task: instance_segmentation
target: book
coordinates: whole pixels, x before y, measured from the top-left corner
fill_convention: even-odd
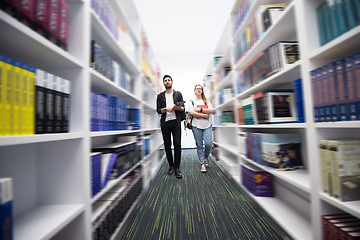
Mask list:
[[[6,80],[7,82],[6,69],[5,56],[1,54],[0,55],[0,136],[4,136],[5,134],[5,111],[6,93]]]
[[[269,140],[271,145],[271,150],[270,155],[273,156],[272,162],[268,163],[271,167],[281,170],[291,170],[300,169],[304,168],[302,157],[302,152],[301,135],[296,133],[275,133],[271,135]]]
[[[338,113],[338,120],[341,121],[345,121],[349,120],[348,103],[348,92],[346,76],[346,70],[344,64],[344,59],[342,59],[335,62],[336,74],[336,78],[338,89],[337,87],[338,93],[338,99],[337,103]]]
[[[266,104],[268,111],[268,123],[276,123],[295,122],[297,121],[296,108],[294,97],[294,93],[293,90],[287,90],[267,90],[265,97]]]
[[[50,13],[48,5],[48,0],[36,0],[35,3],[35,8],[34,25],[33,27],[35,31],[46,38],[49,38],[49,29],[47,25],[49,21],[49,17]]]
[[[68,35],[69,21],[69,6],[65,0],[59,0],[59,10],[58,16],[59,14],[58,23],[58,32],[59,46],[65,50],[67,50]]]
[[[360,54],[355,54],[345,59],[346,76],[348,95],[348,105],[349,119],[347,120],[359,120],[360,112],[359,114],[360,109],[358,108],[360,101],[360,94],[358,90],[358,88],[360,85],[360,79],[359,81],[360,73],[358,73],[358,72],[360,68],[360,63],[359,65],[360,58]]]
[[[16,18],[21,22],[27,26],[31,28],[33,24],[35,16],[35,11],[34,13],[35,7],[35,0],[24,0],[20,1],[15,1],[15,5],[17,10]]]
[[[265,9],[262,14],[264,31],[265,31],[276,22],[279,17],[280,17],[284,10],[284,8],[280,7],[269,7]]]
[[[29,69],[27,64],[22,63],[21,66],[22,70],[21,77],[20,100],[21,104],[20,113],[20,129],[19,134],[23,135],[27,135],[29,132],[29,101],[28,97],[29,93]]]
[[[204,109],[208,109],[208,105],[197,105],[196,107],[200,109],[200,108]],[[204,119],[206,118],[200,117],[196,117],[196,119]]]
[[[70,131],[70,107],[71,87],[71,83],[70,81],[66,79],[62,79],[61,82],[62,103],[62,111],[61,115],[62,117],[61,132],[66,133]]]
[[[14,223],[13,212],[13,180],[10,178],[0,178],[0,239],[10,239],[10,240],[14,238],[13,227]]]
[[[102,185],[102,177],[101,179],[102,171],[101,167],[102,161],[102,157],[101,152],[94,152],[90,154],[90,158],[91,174],[91,196],[93,197],[98,193],[101,191]]]
[[[53,101],[54,101],[53,107],[54,105],[54,120],[53,129],[54,133],[61,133],[62,131],[62,122],[63,116],[62,118],[63,110],[63,105],[62,107],[63,101],[63,94],[61,88],[61,82],[64,80],[60,77],[55,77],[57,78],[53,78],[52,86],[54,95]]]
[[[114,170],[114,167],[116,162],[117,154],[113,153],[103,153],[101,159],[101,172],[102,170],[101,179],[101,186],[104,188],[107,184],[110,179],[112,174]]]
[[[322,186],[322,191],[325,193],[329,194],[329,196],[333,196],[332,185],[331,174],[332,174],[330,153],[328,140],[324,139],[321,139],[319,143],[319,147],[321,166]]]
[[[26,134],[35,134],[35,95],[36,75],[36,69],[33,67],[29,65],[28,66],[28,96],[28,108],[29,106],[28,113],[28,133]]]
[[[305,116],[304,101],[303,94],[302,79],[300,78],[301,79],[296,79],[294,82],[294,91],[295,101],[297,113],[297,122],[300,123],[304,123],[305,121]]]
[[[23,72],[22,69],[22,64],[19,60],[14,60],[13,62],[14,72],[13,79],[13,83],[12,88],[13,86],[12,99],[13,107],[12,116],[13,114],[12,123],[13,128],[12,131],[12,135],[20,135],[21,113],[22,104],[21,99],[21,88]]]
[[[54,95],[55,97],[53,86],[53,82],[56,82],[56,76],[47,72],[44,72],[44,80],[43,78],[44,84],[44,97],[45,101],[44,108],[45,129],[45,133],[53,133],[54,131],[54,108],[55,110],[54,103]]]
[[[46,132],[45,129],[45,93],[44,80],[44,76],[45,72],[39,69],[36,69],[36,76],[35,97],[35,109],[36,113],[35,122],[35,133],[38,134],[42,134]]]
[[[322,218],[322,231],[323,239],[329,239],[330,229],[332,224],[328,221],[335,219],[343,219],[352,218],[352,215],[345,213],[343,214],[335,214],[323,215]]]
[[[341,201],[347,201],[360,200],[360,166],[359,162],[360,150],[360,140],[342,139],[344,140],[329,140],[329,144],[331,163],[332,174],[331,176],[332,180],[333,196],[337,199]]]
[[[272,175],[265,171],[259,170],[252,167],[248,165],[241,165],[242,173],[242,183],[253,195],[263,197],[274,197],[274,191],[273,184]]]
[[[49,31],[49,40],[55,44],[58,44],[58,40],[59,24],[59,18],[60,18],[58,10],[59,8],[59,4],[60,0],[49,0],[47,1],[48,9],[48,17],[47,28]]]

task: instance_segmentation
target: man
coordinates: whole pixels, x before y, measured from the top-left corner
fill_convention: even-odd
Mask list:
[[[173,82],[172,77],[168,75],[164,75],[163,79],[163,83],[165,87],[165,91],[158,94],[157,99],[157,113],[161,115],[160,124],[164,143],[165,151],[169,166],[168,174],[170,175],[174,173],[177,178],[182,178],[182,174],[180,170],[181,154],[181,121],[185,119],[184,104],[183,98],[181,92],[176,91],[172,88]],[[171,147],[172,144],[171,139],[171,135],[173,136],[174,150],[174,156],[173,158]]]

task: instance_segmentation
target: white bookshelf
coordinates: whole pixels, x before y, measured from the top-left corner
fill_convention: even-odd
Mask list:
[[[210,95],[212,100],[217,101],[220,89],[232,87],[235,93],[234,99],[215,107],[216,115],[226,110],[234,110],[235,123],[214,125],[216,141],[219,153],[219,160],[215,162],[242,187],[241,178],[233,169],[240,169],[241,164],[251,165],[256,168],[267,171],[273,176],[275,193],[275,197],[269,198],[249,195],[295,239],[322,239],[322,230],[321,215],[343,212],[349,213],[356,217],[360,216],[360,201],[344,202],[339,201],[321,192],[321,174],[318,142],[322,139],[358,137],[360,133],[360,121],[314,123],[312,93],[310,72],[315,69],[333,61],[349,56],[360,51],[360,25],[328,43],[323,46],[320,46],[316,16],[316,9],[323,0],[307,0],[303,1],[285,0],[287,7],[279,18],[247,52],[235,62],[235,43],[247,25],[253,20],[260,5],[275,3],[279,2],[268,0],[254,0],[243,21],[236,31],[234,28],[234,23],[230,20],[231,27],[225,26],[224,30],[214,51],[213,56],[224,56],[225,62],[229,55],[232,62],[232,71],[219,82],[215,82],[215,91]],[[293,81],[299,78],[303,80],[303,94],[306,122],[300,123],[266,124],[238,125],[237,106],[241,101],[255,93],[269,89],[284,88],[292,88]],[[293,171],[278,171],[259,164],[241,155],[239,151],[240,146],[236,136],[237,132],[262,132],[266,133],[279,132],[284,133],[288,132],[301,134],[303,150],[302,152],[305,169]],[[236,93],[236,75],[244,68],[262,51],[278,41],[291,41],[294,40],[299,41],[301,59],[290,66],[240,93]],[[212,79],[221,71],[222,61],[217,68],[212,68]],[[244,0],[236,0],[229,19],[241,4]],[[228,53],[228,46],[234,46],[232,52]],[[211,75],[210,67],[206,71],[205,75]],[[209,67],[214,62],[210,61]]]
[[[159,125],[159,119],[155,109],[156,87],[154,83],[145,83],[146,74],[142,72],[140,61],[142,50],[141,34],[142,29],[139,15],[133,1],[108,1],[117,17],[126,28],[134,44],[133,52],[122,48],[91,7],[91,1],[75,0],[67,0],[69,7],[69,26],[68,49],[65,51],[0,9],[0,32],[1,38],[0,53],[40,69],[69,80],[71,84],[69,133],[10,136],[0,136],[0,177],[13,177],[13,194],[14,238],[18,240],[36,239],[82,239],[91,240],[91,222],[92,204],[138,166],[151,177],[160,165],[160,150],[162,140]],[[95,197],[91,198],[90,154],[91,148],[110,143],[116,142],[118,138],[133,136],[143,139],[147,134],[154,134],[153,149],[145,157],[142,152],[140,161],[117,179],[112,181]],[[90,132],[90,91],[105,93],[125,99],[130,108],[139,108],[142,121],[144,116],[153,121],[141,123],[144,128],[133,130]],[[130,74],[134,82],[133,91],[121,88],[119,84],[111,81],[90,67],[90,40],[96,40],[106,52]],[[149,99],[143,99],[144,91],[148,92]],[[143,181],[143,188],[146,188],[150,181]],[[151,67],[158,69],[152,58]],[[145,163],[149,163],[152,167],[146,170]]]

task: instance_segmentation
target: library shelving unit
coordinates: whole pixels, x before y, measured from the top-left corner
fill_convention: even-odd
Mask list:
[[[142,26],[134,1],[107,1],[116,19],[120,21],[132,42],[132,48],[125,47],[111,33],[91,5],[91,1],[75,0],[67,0],[69,7],[68,41],[67,50],[64,50],[5,12],[0,9],[0,53],[9,57],[68,80],[71,82],[69,131],[64,133],[6,136],[0,136],[0,177],[9,177],[13,179],[13,195],[14,239],[92,239],[92,230],[91,223],[93,203],[136,168],[140,168],[143,175],[142,189],[146,188],[161,162],[162,158],[160,130],[158,123],[158,116],[155,110],[156,78],[150,83],[141,65],[140,60],[143,49],[141,38]],[[126,139],[135,136],[141,146],[141,160],[117,179],[113,180],[95,196],[91,198],[91,173],[90,154],[92,148],[121,140],[126,143]],[[92,132],[90,124],[91,97],[92,92],[120,97],[128,102],[128,108],[135,108],[140,110],[140,129]],[[90,67],[90,40],[95,40],[111,58],[117,62],[131,76],[131,88],[126,89],[102,75]],[[145,140],[151,136],[151,147],[145,152]],[[119,231],[120,225],[111,238],[115,239]],[[149,64],[149,68],[156,66]]]
[[[223,57],[216,66],[211,65],[212,71],[206,70],[207,87],[215,85],[215,90],[209,95],[216,106],[215,111],[214,132],[215,144],[218,148],[217,163],[224,171],[231,178],[247,191],[242,185],[241,174],[241,165],[249,165],[272,174],[274,185],[275,197],[256,197],[249,192],[249,195],[295,239],[322,239],[322,230],[321,215],[337,213],[348,213],[360,218],[360,201],[341,202],[321,192],[321,168],[318,145],[320,140],[325,139],[358,138],[360,131],[360,121],[329,122],[319,123],[314,121],[312,88],[311,83],[311,71],[333,61],[347,57],[355,53],[359,52],[360,26],[354,28],[331,41],[321,46],[319,36],[316,13],[316,9],[324,1],[320,0],[293,1],[289,0],[278,1],[264,0],[247,1],[243,0],[237,0],[230,15],[230,19],[221,36],[213,55],[215,57]],[[306,118],[304,123],[261,124],[245,125],[238,124],[237,107],[241,100],[261,91],[278,88],[293,88],[293,81],[302,78],[304,111]],[[285,133],[299,133],[302,137],[302,153],[305,169],[300,169],[293,171],[278,171],[264,166],[244,157],[240,152],[239,136],[240,132]],[[289,67],[269,77],[257,84],[239,93],[236,90],[236,77],[262,50],[279,41],[298,41],[300,49],[300,59]],[[236,43],[242,32],[255,18],[257,9],[262,5],[271,4],[280,2],[286,3],[286,8],[282,14],[248,50],[245,55],[240,56],[238,61],[234,56],[237,50]],[[245,3],[249,3],[249,7],[241,23],[237,28],[232,20],[240,6]],[[220,89],[233,88],[234,94],[224,103],[219,102]],[[221,123],[220,115],[224,111],[234,111],[234,123]],[[231,72],[225,76],[220,74],[222,67],[230,63],[231,67]]]

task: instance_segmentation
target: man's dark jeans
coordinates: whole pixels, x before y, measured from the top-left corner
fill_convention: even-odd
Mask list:
[[[178,124],[177,120],[172,120],[165,122],[162,128],[161,129],[164,143],[165,151],[169,165],[169,167],[174,167],[172,168],[178,169],[180,168],[181,156],[181,124]],[[171,134],[173,137],[174,152],[174,156],[173,158],[171,147],[172,143],[171,138]],[[174,160],[175,157],[175,162]]]

